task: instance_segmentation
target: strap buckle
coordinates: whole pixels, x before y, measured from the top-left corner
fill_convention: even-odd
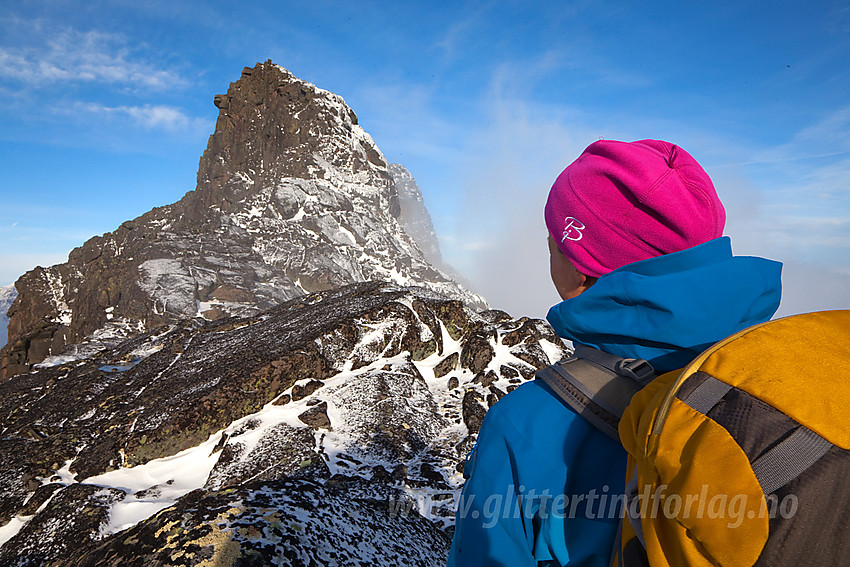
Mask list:
[[[642,384],[651,380],[656,374],[655,370],[649,362],[643,359],[622,359],[615,364],[614,370],[618,375],[630,378]]]

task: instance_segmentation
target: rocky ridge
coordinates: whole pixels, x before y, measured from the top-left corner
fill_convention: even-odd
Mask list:
[[[0,566],[70,565],[444,565],[465,453],[470,449],[488,407],[529,378],[539,368],[566,356],[562,343],[543,320],[513,319],[501,311],[476,312],[431,290],[365,282],[296,298],[255,316],[208,321],[196,317],[147,332],[87,359],[39,369],[0,383]]]
[[[12,285],[0,287],[0,348],[6,344],[7,340],[7,329],[9,320],[7,314],[9,308],[17,296],[17,289]]]
[[[268,62],[244,69],[241,78],[213,100],[219,111],[215,130],[199,163],[197,188],[172,205],[157,208],[70,252],[68,263],[29,271],[15,283],[19,296],[9,311],[9,342],[0,352],[0,379],[27,371],[38,363],[53,364],[90,355],[129,336],[195,316],[210,320],[231,316],[250,316],[304,294],[371,280],[423,286],[481,310],[487,303],[434,266],[415,242],[418,237],[429,255],[435,254],[430,222],[412,230],[413,238],[402,228],[402,201],[416,205],[418,190],[409,189],[410,177],[397,168],[397,179],[403,179],[406,198],[400,199],[392,171],[371,137],[359,126],[356,115],[339,96],[298,79],[281,67]]]

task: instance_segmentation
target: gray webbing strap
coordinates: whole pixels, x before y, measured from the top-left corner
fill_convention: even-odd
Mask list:
[[[574,352],[573,357],[579,358],[591,361],[598,365],[613,371],[618,361],[622,360],[622,358],[602,351],[598,349],[577,343],[574,346]]]
[[[639,496],[638,471],[637,465],[635,465],[631,479],[625,488],[625,493],[626,499],[625,503],[624,518],[628,520],[635,534],[641,545],[645,548],[645,540],[641,518],[648,503],[642,503]],[[632,515],[633,507],[632,503],[637,499],[639,504],[635,509],[637,515]]]
[[[577,345],[573,356],[541,370],[537,374],[563,402],[612,439],[619,441],[617,425],[633,396],[652,378],[656,375],[651,365],[643,360],[625,359],[582,345]]]
[[[627,377],[637,381],[643,386],[650,382],[657,375],[651,364],[642,359],[623,358],[591,347],[577,343],[574,346],[574,358],[582,359],[590,361],[619,375]]]
[[[793,433],[751,463],[752,468],[762,488],[765,495],[769,495],[803,473],[827,452],[833,444],[804,426],[799,426]],[[705,415],[731,390],[732,386],[706,374],[704,381],[681,400],[693,409]]]
[[[800,426],[789,436],[752,462],[752,467],[765,494],[769,495],[800,475],[828,452],[833,444],[804,426]]]
[[[707,374],[705,380],[696,388],[682,400],[693,409],[705,415],[715,406],[732,387],[732,386],[714,378]]]
[[[599,430],[616,441],[620,441],[617,426],[618,416],[599,414],[591,410],[589,406],[592,401],[575,386],[576,379],[566,379],[561,373],[554,371],[554,365],[537,372],[536,376],[545,382],[559,400],[570,408]],[[610,414],[610,412],[605,411],[606,414]]]
[[[614,566],[616,561],[618,567],[623,567],[622,549],[623,525],[623,519],[618,524],[618,530],[614,542],[608,564],[610,566]]]
[[[558,363],[551,368],[601,408],[617,417],[621,417],[634,394],[640,390],[642,386],[634,381],[617,375],[612,372],[596,367],[589,362],[582,359],[576,359],[566,363]]]

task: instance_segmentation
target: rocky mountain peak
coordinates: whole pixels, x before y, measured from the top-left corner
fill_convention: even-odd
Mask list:
[[[0,352],[0,379],[42,364],[54,364],[88,355],[129,336],[194,317],[213,320],[229,316],[250,316],[299,296],[359,282],[388,281],[398,285],[419,285],[482,310],[487,303],[432,264],[403,225],[397,188],[385,158],[341,97],[300,80],[270,61],[245,69],[224,95],[213,98],[220,115],[200,162],[197,187],[175,204],[157,208],[72,251],[66,263],[30,271],[15,282],[19,295],[9,311],[9,342]]]
[[[297,78],[284,68],[267,61],[252,68],[244,68],[240,79],[231,84],[226,94],[214,96],[214,104],[220,110],[216,128],[200,160],[197,190],[198,204],[202,207],[216,207],[226,212],[245,196],[260,187],[272,186],[281,178],[298,178],[302,179],[327,178],[328,169],[359,179],[358,193],[368,188],[374,203],[395,217],[399,215],[398,197],[387,169],[387,161],[371,138],[358,124],[357,116],[341,97]],[[341,193],[351,187],[340,186]]]

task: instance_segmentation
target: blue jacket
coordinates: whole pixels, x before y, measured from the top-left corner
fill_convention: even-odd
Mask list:
[[[604,435],[553,397],[539,379],[521,385],[491,408],[484,419],[475,447],[466,460],[464,475],[468,478],[458,503],[455,532],[448,562],[449,567],[488,566],[516,567],[546,565],[607,566],[619,523],[625,479],[626,455],[620,444]],[[624,357],[648,359],[660,373],[682,367],[708,346],[739,330],[770,319],[779,306],[781,264],[760,258],[732,256],[730,239],[723,237],[684,251],[630,264],[603,276],[583,294],[554,306],[546,317],[560,336]]]

